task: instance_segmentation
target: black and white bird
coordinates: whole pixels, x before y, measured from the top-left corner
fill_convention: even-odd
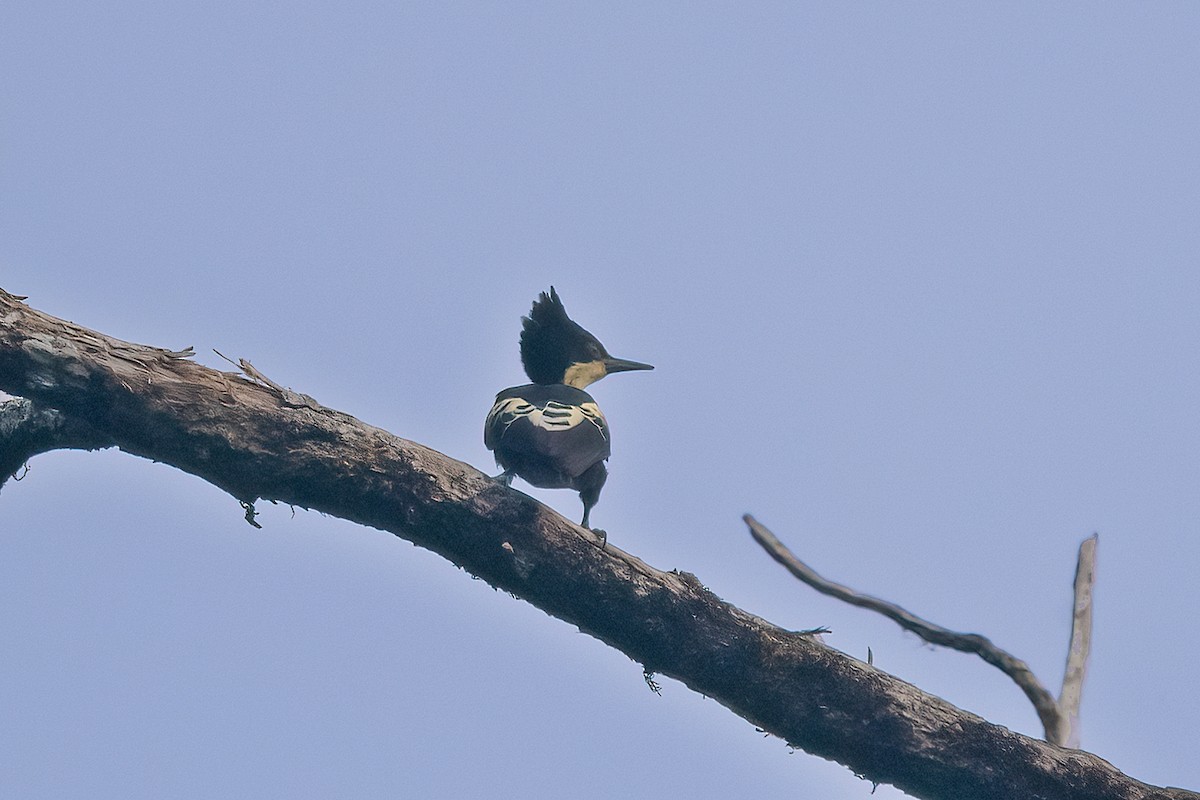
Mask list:
[[[533,383],[501,390],[485,422],[484,442],[504,471],[498,478],[509,486],[514,475],[539,488],[570,488],[579,491],[584,510],[581,524],[589,529],[589,512],[597,502],[608,473],[604,462],[610,455],[610,429],[594,398],[583,389],[610,373],[653,369],[652,365],[611,357],[599,340],[570,318],[553,286],[548,293],[541,293],[527,317],[522,318],[520,349],[522,365]]]

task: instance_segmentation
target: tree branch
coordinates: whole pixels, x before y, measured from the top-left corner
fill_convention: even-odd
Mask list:
[[[1078,747],[1080,738],[1079,720],[1082,689],[1090,653],[1092,622],[1092,596],[1095,576],[1098,535],[1094,534],[1080,543],[1074,586],[1074,598],[1071,634],[1063,682],[1058,704],[1060,711],[1058,742],[1070,747]]]
[[[613,546],[600,550],[591,534],[519,492],[504,487],[468,465],[295,395],[198,365],[178,353],[123,342],[32,310],[0,289],[0,388],[85,422],[127,452],[163,462],[204,478],[247,504],[261,497],[317,510],[391,532],[445,556],[455,564],[617,648],[652,672],[671,676],[806,752],[841,762],[871,781],[891,783],[920,798],[1185,798],[1200,800],[1200,795],[1178,789],[1159,789],[1128,778],[1098,756],[1059,748],[997,726],[799,633],[784,630],[719,599],[689,573],[661,572]]]
[[[768,529],[747,513],[743,518],[756,541],[776,560],[800,580],[818,591],[853,605],[873,610],[930,643],[977,655],[1006,674],[1018,685],[1035,707],[1043,726],[1047,741],[1062,745],[1066,725],[1059,706],[1052,694],[1041,684],[1026,663],[998,647],[986,637],[979,634],[955,632],[920,618],[896,604],[859,592],[824,578],[796,556]]]

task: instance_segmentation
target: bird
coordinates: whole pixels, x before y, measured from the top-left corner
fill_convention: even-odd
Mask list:
[[[610,456],[611,435],[608,423],[594,399],[584,388],[606,376],[618,372],[655,369],[650,364],[612,357],[596,337],[570,318],[553,285],[548,293],[540,293],[528,316],[522,318],[520,353],[524,370],[532,383],[500,390],[484,424],[484,442],[504,471],[495,479],[509,487],[515,475],[538,488],[569,488],[578,491],[584,508],[581,525],[599,535],[603,546],[607,534],[590,526],[590,512],[596,504],[608,475],[605,462]]]

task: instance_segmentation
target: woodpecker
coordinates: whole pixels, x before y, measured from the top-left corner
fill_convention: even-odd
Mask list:
[[[590,529],[589,516],[607,478],[606,460],[610,455],[610,432],[606,419],[585,387],[614,372],[654,369],[649,364],[611,357],[598,339],[570,318],[553,286],[548,293],[542,292],[521,324],[520,353],[525,372],[533,383],[501,390],[485,421],[484,442],[504,471],[497,479],[510,486],[514,475],[539,488],[570,488],[579,492],[583,507],[582,526]]]

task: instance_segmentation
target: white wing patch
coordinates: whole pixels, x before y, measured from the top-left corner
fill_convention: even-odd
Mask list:
[[[498,423],[502,426],[500,436],[518,419],[525,418],[533,425],[551,431],[562,431],[571,429],[586,421],[596,427],[606,439],[606,420],[595,402],[586,402],[579,405],[566,404],[551,400],[547,402],[543,410],[521,398],[515,397],[502,400],[495,405],[489,414],[487,422],[489,427]]]

